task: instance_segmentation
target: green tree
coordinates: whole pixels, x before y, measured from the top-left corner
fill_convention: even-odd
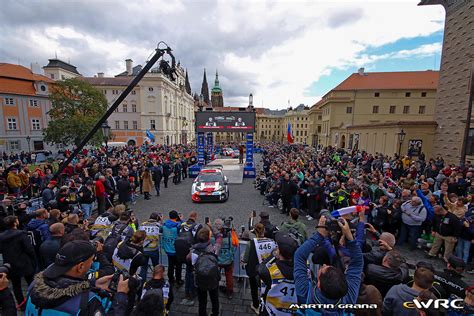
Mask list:
[[[47,127],[43,131],[45,137],[45,141],[49,143],[71,145],[78,146],[83,139],[107,110],[107,100],[101,91],[95,88],[85,81],[81,79],[74,78],[56,82],[49,97],[51,102],[51,108],[48,113],[50,120]],[[100,128],[88,144],[91,145],[99,145],[103,140]]]

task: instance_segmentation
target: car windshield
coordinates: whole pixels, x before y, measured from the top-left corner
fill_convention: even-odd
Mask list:
[[[199,175],[199,177],[198,181],[201,182],[222,182],[223,178],[221,174],[215,173],[213,174],[203,174]]]

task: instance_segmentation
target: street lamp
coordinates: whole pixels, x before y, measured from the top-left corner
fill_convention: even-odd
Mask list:
[[[27,135],[26,140],[28,144],[28,152],[31,153],[30,143],[31,139],[31,138],[32,137],[28,136]]]
[[[106,158],[108,164],[108,141],[110,137],[110,132],[111,128],[108,124],[106,120],[101,126],[102,132],[104,138],[106,153]]]
[[[401,147],[406,135],[406,134],[402,128],[401,130],[398,134],[397,132],[399,144],[398,155],[400,158],[401,151]]]

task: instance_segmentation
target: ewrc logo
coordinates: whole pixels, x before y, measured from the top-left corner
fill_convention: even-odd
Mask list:
[[[437,300],[430,299],[426,301],[419,301],[415,298],[412,302],[408,301],[403,303],[403,306],[408,309],[417,308],[421,309],[424,308],[428,308],[432,306],[436,309],[440,309],[442,307],[446,309],[452,308],[457,309],[462,309],[463,307],[463,300],[461,299],[447,300],[449,299],[435,299]]]
[[[341,309],[376,309],[378,308],[377,304],[349,304],[339,303],[337,304],[291,304],[289,308],[292,309],[336,309],[334,308]]]

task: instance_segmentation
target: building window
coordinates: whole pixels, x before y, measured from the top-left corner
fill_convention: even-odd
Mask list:
[[[375,105],[377,106],[373,106],[373,110],[372,113],[375,114],[379,113],[379,106]]]
[[[148,88],[149,92],[153,92],[154,88],[153,90],[153,87],[150,87]]]
[[[125,104],[127,103],[123,104],[123,110],[124,114],[126,112],[128,112],[127,104]]]
[[[61,79],[64,80],[66,79],[64,75],[61,75]]]
[[[115,129],[118,130],[120,129],[120,122],[119,121],[115,121]]]
[[[375,92],[374,95],[374,97],[379,97],[380,95],[380,93],[379,92]]]
[[[352,107],[346,107],[346,114],[351,114],[352,112]]]
[[[389,112],[391,114],[395,114],[396,112],[396,106],[392,105],[391,107],[390,105]]]
[[[411,92],[406,92],[405,95],[405,97],[410,97],[411,96]]]
[[[20,143],[17,139],[16,141],[9,141],[9,149],[12,150],[20,150]]]
[[[304,131],[304,136],[307,136],[307,131]]]
[[[469,133],[467,141],[466,150],[466,154],[469,155],[474,155],[474,128],[470,128],[472,129],[469,129]]]
[[[29,101],[29,105],[34,107],[38,107],[38,100],[34,100],[30,99]]]
[[[128,130],[128,121],[123,121],[124,129]]]
[[[115,108],[114,112],[119,112],[118,106],[117,108]]]
[[[137,112],[136,105],[137,104],[132,103],[131,107],[132,105],[132,112]]]
[[[299,131],[296,131],[296,136],[299,136]]]
[[[151,130],[155,130],[156,129],[155,120],[150,120],[150,128]]]
[[[7,121],[7,126],[8,130],[17,130],[17,122],[16,118],[8,118]]]
[[[419,114],[425,114],[425,108],[427,107],[423,106],[419,106]]]
[[[50,78],[53,79],[54,79],[55,75],[54,77],[54,74],[50,74]]]
[[[318,129],[318,133],[321,133],[321,126],[318,126],[317,131]]]
[[[38,130],[42,129],[40,127],[40,120],[38,119],[31,119],[31,122],[32,130]]]
[[[12,98],[5,98],[4,100],[4,104],[7,105],[14,105],[14,99]]]
[[[410,110],[410,106],[404,106],[403,110],[403,114],[409,114]]]
[[[421,97],[426,97],[427,96],[427,92],[422,92],[421,95]]]
[[[138,128],[138,122],[136,121],[132,121],[132,126],[134,130],[137,130]]]
[[[106,95],[107,94],[107,90],[103,90],[103,94]]]
[[[322,115],[318,116],[318,120],[322,120],[322,116],[320,116]]]
[[[132,90],[131,94],[134,95],[136,95],[136,91],[134,90]]]

